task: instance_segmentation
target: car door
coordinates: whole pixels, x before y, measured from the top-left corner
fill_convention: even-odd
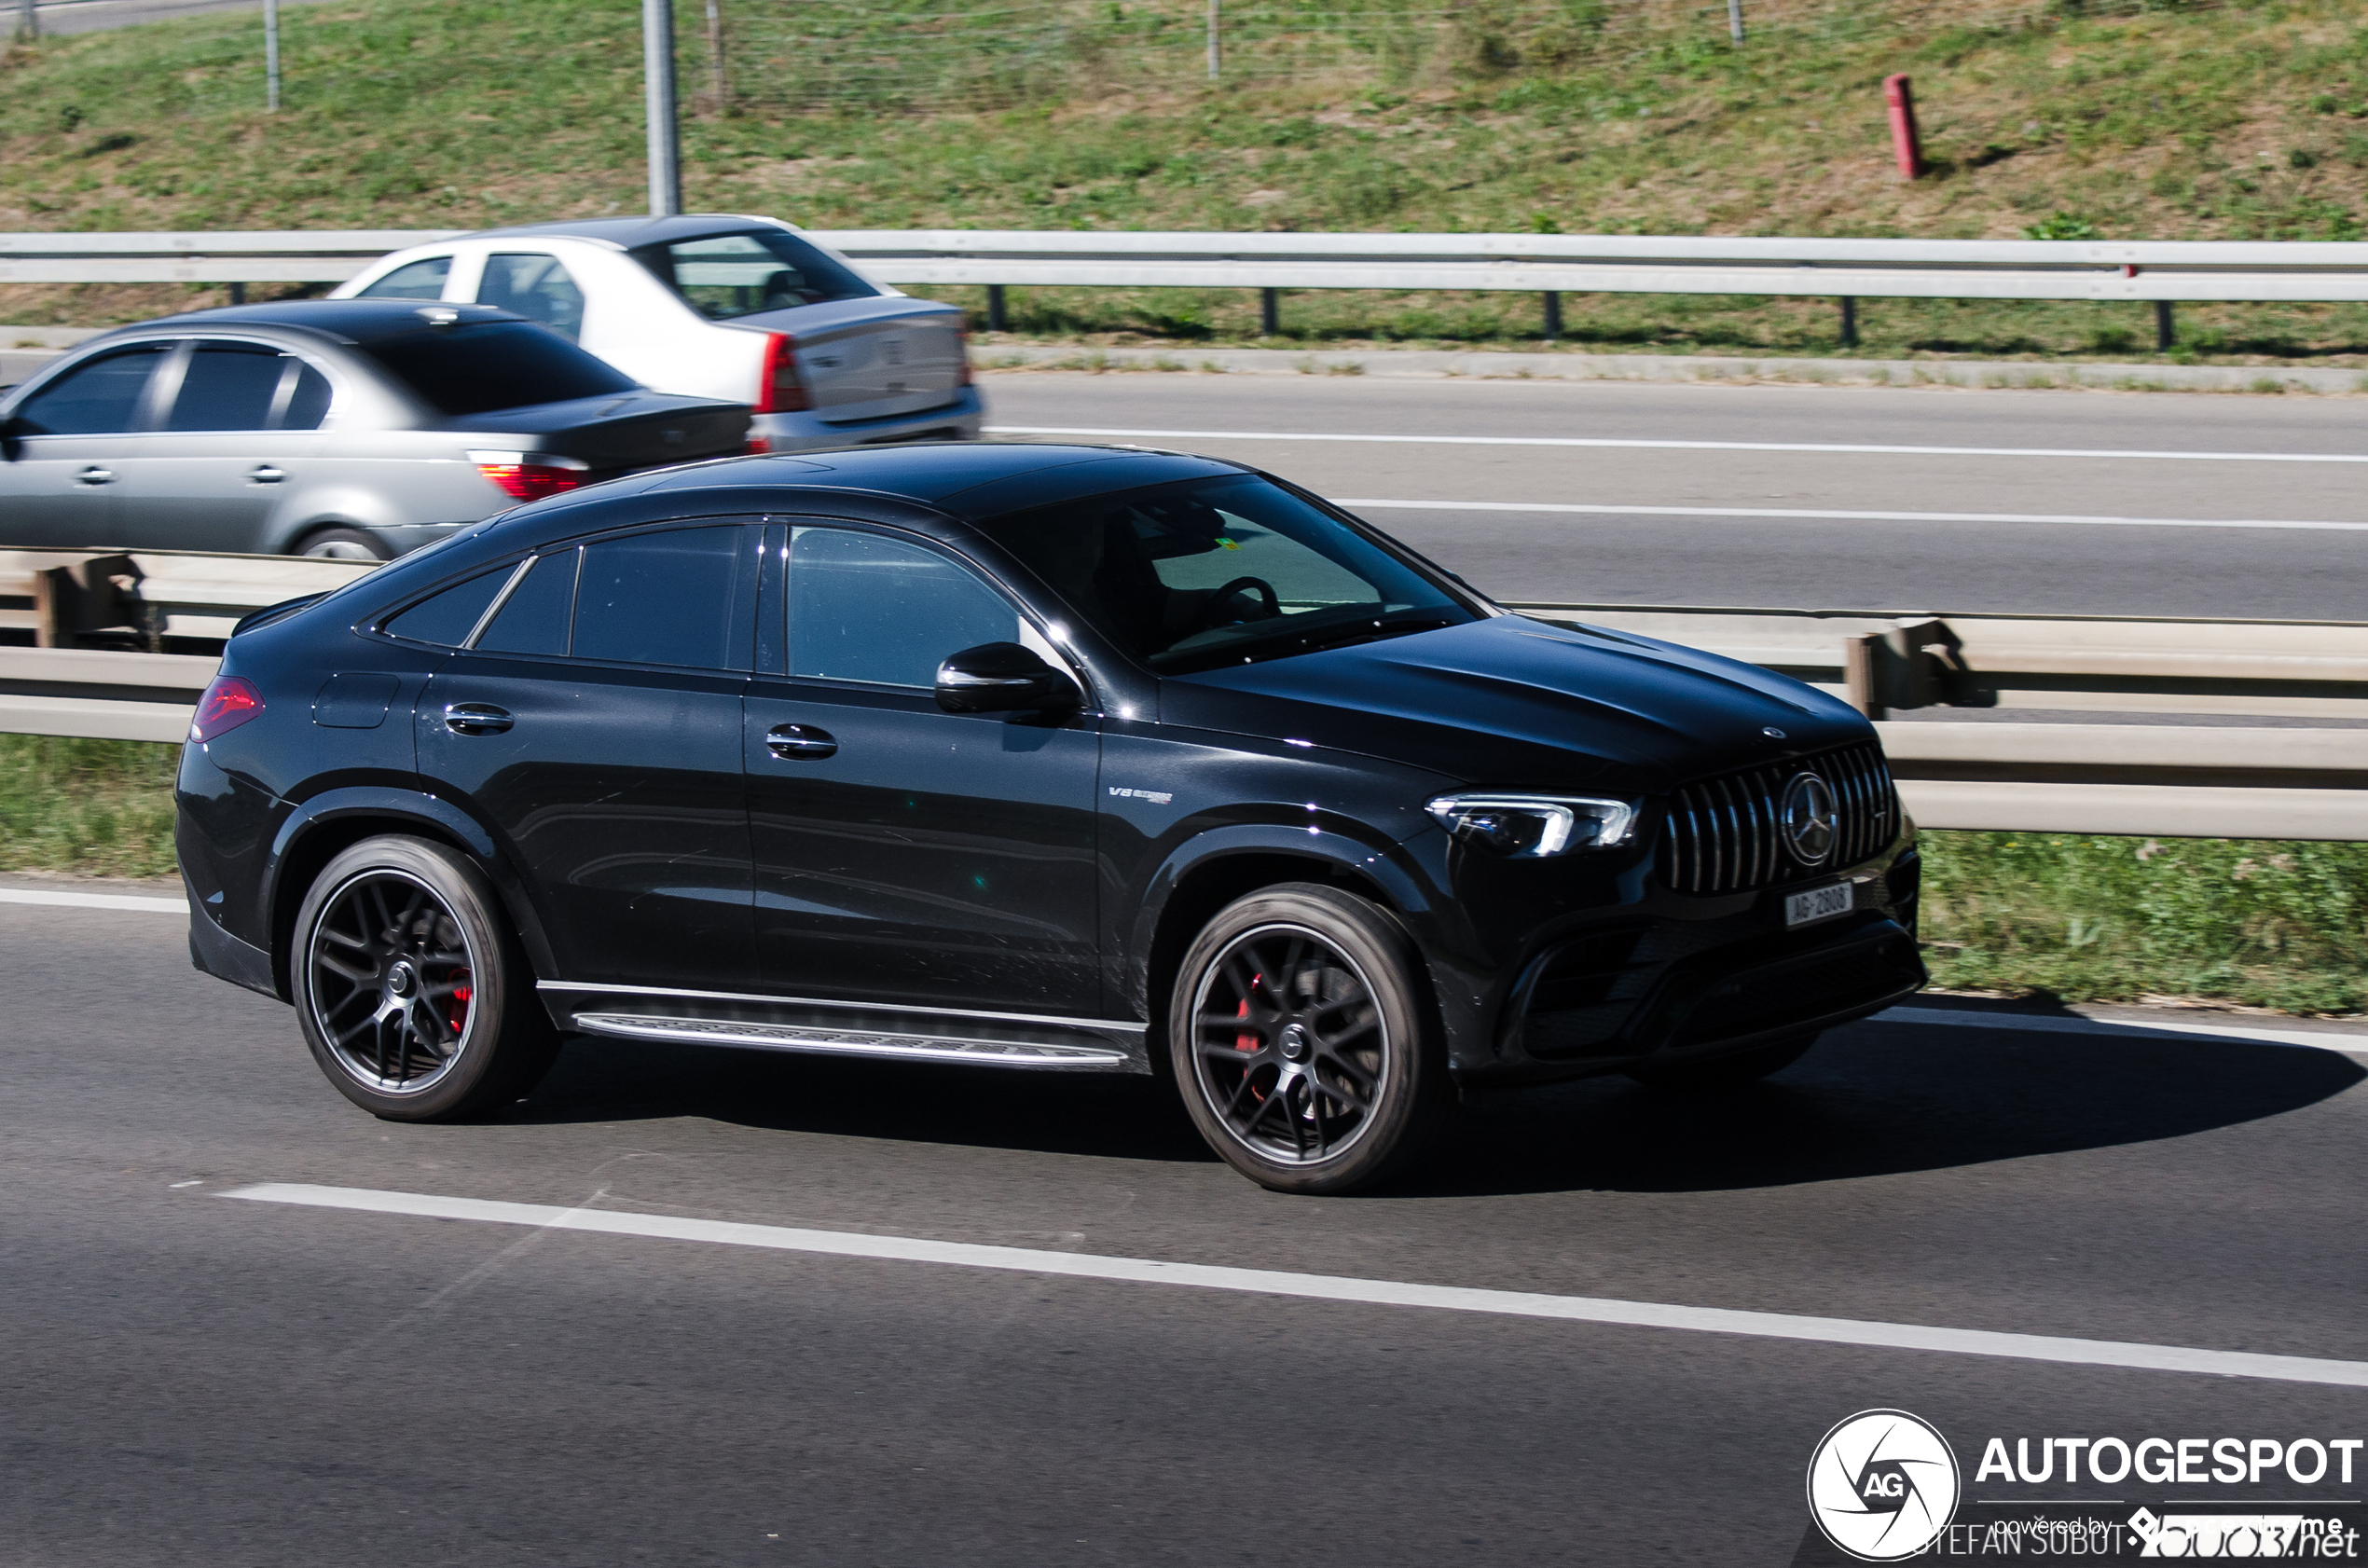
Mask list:
[[[430,682],[418,709],[419,768],[429,790],[465,803],[499,837],[529,885],[563,981],[696,990],[746,990],[750,986],[750,857],[740,749],[741,706],[751,646],[760,529],[739,521],[706,522],[614,535],[543,553],[511,582],[473,646],[455,653]]]
[[[967,564],[919,540],[848,525],[778,525],[767,556],[786,588],[767,596],[761,671],[750,683],[745,736],[754,860],[757,956],[769,990],[814,998],[1073,1016],[1098,1016],[1094,843],[1100,734],[1093,715],[952,715],[936,708],[933,673],[945,655],[984,642],[1024,640],[1060,659],[1026,614]]]
[[[0,546],[63,548],[117,545],[116,495],[137,446],[156,370],[175,344],[154,340],[107,351],[75,365],[35,390],[15,411],[9,429],[12,461],[0,461]]]
[[[158,377],[156,428],[141,435],[116,488],[119,542],[135,548],[258,553],[271,548],[269,524],[283,497],[303,481],[319,438],[315,431],[328,405],[328,382],[318,369],[273,346],[229,339],[199,339],[167,363]]]

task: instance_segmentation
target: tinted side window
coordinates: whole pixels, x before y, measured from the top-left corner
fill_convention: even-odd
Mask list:
[[[360,349],[412,389],[425,402],[447,416],[458,417],[639,390],[636,382],[599,359],[532,324],[512,322],[429,329],[361,344]]]
[[[79,365],[33,395],[16,413],[26,434],[80,434],[127,432],[134,429],[142,393],[166,346],[158,343],[106,354]]]
[[[563,655],[568,650],[570,620],[574,598],[579,551],[571,549],[540,557],[475,646],[481,651]]]
[[[284,363],[294,370],[294,385],[282,381],[282,392],[286,401],[273,427],[284,431],[319,429],[333,401],[330,382],[317,368],[299,360],[291,358]]]
[[[505,566],[446,589],[399,613],[386,624],[385,630],[392,635],[443,646],[457,646],[466,639],[514,570]]]
[[[1019,640],[1017,612],[971,571],[931,550],[871,534],[826,527],[793,530],[789,573],[789,634],[792,674],[926,689],[934,687],[937,667],[950,653],[984,643]]]
[[[740,548],[748,530],[731,524],[633,535],[585,546],[573,626],[572,653],[576,657],[706,668],[744,668],[747,661],[727,645],[742,557],[753,557],[753,549]]]
[[[553,330],[572,342],[580,337],[584,309],[583,295],[558,259],[548,254],[507,254],[489,256],[479,286],[477,303],[512,310]]]
[[[190,358],[164,428],[174,432],[259,431],[267,428],[286,366],[286,357],[267,348],[229,343],[201,343]]]
[[[383,297],[436,300],[441,298],[452,263],[450,256],[438,256],[415,261],[400,268],[359,292],[357,297]]]

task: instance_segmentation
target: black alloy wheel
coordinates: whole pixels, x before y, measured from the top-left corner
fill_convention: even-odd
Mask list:
[[[1648,1059],[1626,1069],[1626,1076],[1650,1088],[1685,1093],[1711,1092],[1742,1087],[1775,1073],[1797,1060],[1814,1045],[1819,1036],[1812,1033],[1779,1039],[1729,1053],[1700,1059],[1656,1063]]]
[[[462,856],[433,841],[392,836],[363,841],[336,857],[317,878],[299,910],[291,978],[303,1031],[318,1065],[346,1096],[382,1118],[406,1121],[452,1120],[500,1107],[526,1093],[548,1070],[558,1041],[532,994],[532,980],[490,887]]]
[[[1414,952],[1395,923],[1369,901],[1318,884],[1286,884],[1254,893],[1221,911],[1184,955],[1171,1001],[1169,1036],[1177,1081],[1196,1125],[1218,1153],[1242,1173],[1277,1191],[1339,1193],[1377,1182],[1415,1151],[1439,1101],[1443,1073],[1435,1037],[1413,981]]]

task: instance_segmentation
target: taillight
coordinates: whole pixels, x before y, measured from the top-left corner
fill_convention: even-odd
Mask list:
[[[958,374],[957,385],[967,387],[973,384],[972,372],[969,351],[970,330],[966,322],[957,320],[956,330],[957,342]]]
[[[769,454],[772,450],[772,443],[768,437],[760,434],[748,436],[744,449],[748,455],[761,455]]]
[[[510,497],[522,502],[537,500],[574,488],[583,484],[588,468],[579,461],[535,454],[475,452],[468,454],[481,475]]]
[[[208,685],[196,708],[189,733],[190,741],[206,743],[260,715],[266,706],[259,693],[245,679],[228,676],[218,676]]]
[[[759,414],[805,412],[811,407],[807,392],[799,377],[795,353],[795,338],[789,334],[768,334],[754,411]]]

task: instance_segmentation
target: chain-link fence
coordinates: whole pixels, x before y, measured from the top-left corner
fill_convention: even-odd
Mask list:
[[[930,112],[1007,108],[1038,102],[1090,100],[1096,91],[1139,94],[1186,90],[1215,77],[1232,85],[1320,79],[1392,90],[1557,69],[1666,50],[1717,51],[1778,33],[1842,38],[1944,26],[2009,28],[2082,17],[2196,8],[2211,0],[1958,0],[1943,7],[1908,0],[1490,0],[1328,3],[1324,0],[1054,0],[971,9],[957,0],[681,0],[685,89],[706,100],[772,112]]]

